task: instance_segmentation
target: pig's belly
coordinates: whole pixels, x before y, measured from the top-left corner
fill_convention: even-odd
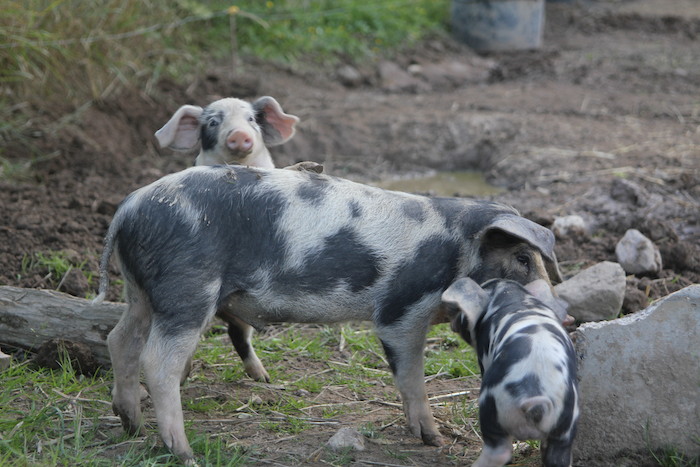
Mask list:
[[[334,292],[320,294],[306,293],[283,295],[271,293],[263,293],[237,292],[229,295],[220,309],[219,314],[225,316],[235,316],[257,329],[262,329],[266,324],[282,322],[309,323],[328,323],[352,320],[371,320],[374,310],[375,301],[368,291],[353,293],[346,291],[339,290]]]

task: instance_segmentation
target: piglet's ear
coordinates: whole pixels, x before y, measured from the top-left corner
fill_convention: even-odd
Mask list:
[[[273,146],[282,144],[292,138],[295,133],[295,126],[299,121],[298,117],[285,113],[279,103],[273,97],[265,96],[258,99],[252,104],[256,114],[256,119],[262,130],[263,140],[266,146]]]
[[[160,129],[155,134],[161,148],[166,148],[179,151],[188,151],[194,148],[198,144],[200,137],[200,127],[199,118],[204,110],[200,106],[184,105],[178,109],[166,124]]]
[[[466,276],[457,280],[446,290],[442,293],[442,304],[449,317],[453,331],[461,333],[467,342],[471,343],[474,327],[479,317],[488,304],[489,296],[476,282]],[[467,331],[469,335],[465,335]]]

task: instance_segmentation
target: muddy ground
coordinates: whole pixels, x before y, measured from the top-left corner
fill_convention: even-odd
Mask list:
[[[250,58],[234,78],[225,64],[216,65],[184,86],[163,80],[147,93],[130,88],[68,116],[54,107],[27,124],[27,134],[45,155],[23,178],[0,181],[0,284],[36,288],[56,287],[56,281],[44,270],[26,267],[36,252],[64,250],[95,273],[104,235],[117,203],[129,192],[165,174],[190,166],[195,155],[158,150],[153,134],[184,103],[203,105],[219,97],[272,95],[301,120],[295,139],[272,151],[278,166],[309,159],[324,163],[327,173],[365,182],[418,175],[436,171],[477,170],[502,191],[491,198],[514,205],[523,215],[548,226],[556,216],[578,214],[587,221],[588,231],[557,240],[556,253],[566,276],[605,259],[615,261],[614,246],[629,227],[639,229],[659,246],[664,268],[657,276],[629,277],[624,312],[637,312],[653,300],[700,280],[700,10],[695,2],[626,1],[548,4],[544,45],[539,51],[480,55],[446,38],[436,37],[385,62],[353,63],[359,76],[261,63]],[[354,455],[356,462],[414,465],[459,463],[475,459],[479,441],[471,427],[451,427],[440,414],[447,406],[435,407],[452,444],[441,450],[422,446],[407,434],[402,422],[388,423],[400,416],[400,408],[377,403],[386,397],[398,402],[391,386],[365,401],[366,407],[337,426],[358,426],[368,420],[387,426],[383,433],[389,447],[371,443],[368,451]],[[319,439],[327,439],[337,428],[321,424],[290,439],[259,430],[253,435],[235,435],[244,444],[263,446],[265,457],[287,465],[303,462],[323,464],[318,455]],[[432,395],[456,392],[479,382],[436,378],[428,385]],[[319,396],[320,403],[354,400],[354,396],[335,387]],[[2,154],[15,162],[27,157],[26,147],[11,143]],[[96,281],[87,286],[62,284],[77,295],[94,292]],[[301,372],[323,371],[319,368],[303,368],[303,359],[298,360]],[[243,391],[254,382],[243,381],[234,390]],[[236,427],[212,424],[212,432]],[[195,385],[184,394],[206,390]],[[468,186],[454,194],[470,194]],[[120,298],[113,286],[110,299]],[[398,458],[387,451],[402,453]]]

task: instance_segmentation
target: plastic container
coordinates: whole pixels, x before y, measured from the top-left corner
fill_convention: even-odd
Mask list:
[[[452,33],[457,39],[479,52],[522,50],[535,49],[541,47],[544,21],[545,0],[453,0],[451,13]]]

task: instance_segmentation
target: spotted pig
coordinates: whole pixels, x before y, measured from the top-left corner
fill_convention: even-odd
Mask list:
[[[198,166],[165,177],[130,194],[118,208],[107,234],[101,265],[100,301],[107,289],[107,267],[112,251],[117,256],[125,282],[129,307],[107,339],[115,377],[113,407],[128,432],[142,431],[138,378],[141,365],[153,400],[160,433],[166,445],[185,461],[192,461],[192,451],[185,436],[179,389],[180,376],[197,344],[201,330],[215,314],[228,315],[259,329],[272,322],[330,323],[351,320],[373,321],[401,395],[409,428],[427,444],[440,445],[443,441],[430,411],[424,383],[423,352],[428,328],[439,312],[441,295],[457,277],[470,276],[480,281],[499,276],[525,283],[557,274],[553,235],[549,230],[518,215],[514,209],[500,204],[455,198],[431,198],[384,190],[312,172],[232,166]]]
[[[482,375],[482,381],[479,402],[479,416],[484,445],[481,455],[472,466],[481,467],[505,465],[511,459],[512,439],[526,440],[535,439],[541,440],[542,463],[547,467],[570,466],[572,445],[576,432],[578,416],[578,397],[575,354],[570,338],[561,324],[567,316],[564,302],[552,295],[549,284],[539,279],[525,286],[510,280],[489,280],[481,287],[469,278],[461,278],[452,284],[442,295],[442,301],[452,322],[452,328],[476,349]]]

